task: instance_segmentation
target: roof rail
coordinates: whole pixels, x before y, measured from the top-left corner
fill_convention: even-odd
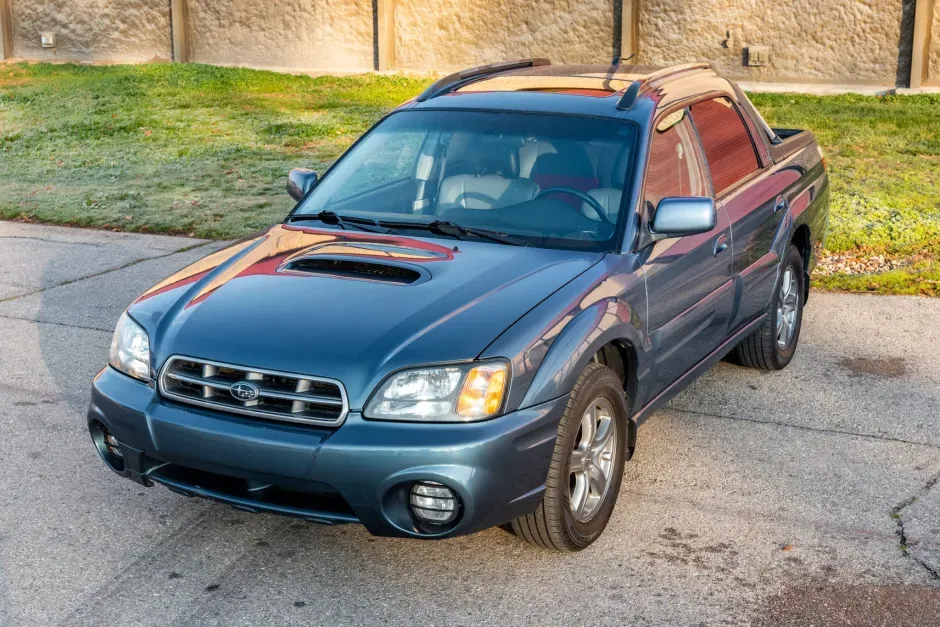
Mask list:
[[[518,69],[551,65],[548,58],[530,58],[515,61],[501,62],[476,67],[460,71],[449,75],[437,81],[416,97],[416,102],[423,102],[429,99],[452,92],[469,83],[491,75]]]
[[[698,70],[711,69],[710,63],[690,63],[664,68],[653,72],[639,80],[633,82],[623,95],[618,103],[617,108],[621,110],[627,110],[632,108],[641,89],[656,81],[676,75]]]

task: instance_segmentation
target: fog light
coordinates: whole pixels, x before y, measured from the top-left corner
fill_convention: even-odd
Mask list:
[[[98,453],[104,462],[114,471],[120,474],[125,473],[126,465],[120,445],[118,441],[104,426],[101,422],[94,421],[89,424],[91,437]]]
[[[116,457],[121,458],[123,457],[119,443],[110,432],[105,431],[103,437],[105,446],[108,452]]]
[[[410,500],[411,508],[416,518],[423,522],[439,525],[443,525],[453,522],[458,515],[459,501],[457,495],[449,488],[437,482],[421,481],[413,484],[411,488]]]

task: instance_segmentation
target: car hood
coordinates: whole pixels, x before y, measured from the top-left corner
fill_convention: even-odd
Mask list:
[[[352,410],[360,409],[372,389],[388,373],[406,366],[474,359],[503,331],[545,298],[600,260],[603,254],[563,251],[434,238],[422,239],[346,231],[278,225],[258,236],[227,247],[180,271],[143,294],[128,311],[150,334],[155,367],[159,368],[170,355],[183,355],[245,366],[335,378],[345,383]]]

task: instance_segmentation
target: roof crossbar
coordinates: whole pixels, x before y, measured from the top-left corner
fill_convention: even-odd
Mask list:
[[[633,82],[621,98],[616,107],[620,110],[629,110],[634,104],[641,89],[656,81],[660,80],[680,74],[693,71],[702,70],[711,68],[710,64],[706,63],[690,63],[665,68],[653,72],[639,80]]]
[[[475,67],[457,72],[444,77],[430,86],[416,98],[416,102],[422,102],[435,97],[450,93],[471,82],[496,74],[518,69],[552,65],[548,58],[530,58],[520,60],[496,63]]]

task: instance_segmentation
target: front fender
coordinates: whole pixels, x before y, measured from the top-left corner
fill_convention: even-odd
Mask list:
[[[608,254],[598,263],[543,301],[509,328],[481,353],[480,358],[497,357],[510,358],[514,367],[506,411],[533,406],[543,399],[558,398],[570,392],[583,368],[597,351],[608,342],[618,340],[631,345],[632,355],[628,370],[630,405],[637,406],[636,382],[645,378],[650,345],[645,333],[647,310],[645,279],[641,261],[636,255]]]
[[[641,318],[630,304],[618,298],[605,298],[584,309],[572,320],[565,327],[554,341],[546,354],[521,403],[523,407],[535,405],[570,393],[582,371],[597,352],[606,344],[615,340],[621,340],[633,351],[643,346]],[[625,364],[628,368],[640,362],[634,352],[633,364]],[[645,372],[635,372],[636,379],[645,378]],[[628,408],[633,404],[633,399],[629,399]]]

